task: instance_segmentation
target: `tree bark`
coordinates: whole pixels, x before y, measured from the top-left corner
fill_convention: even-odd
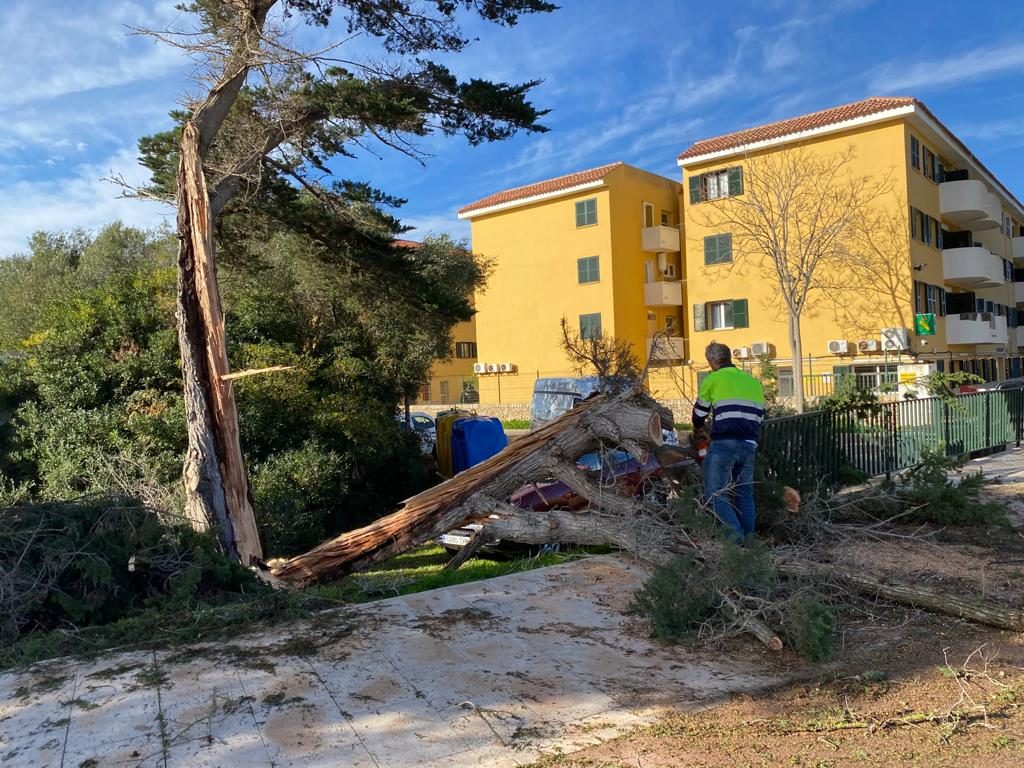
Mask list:
[[[805,406],[802,349],[802,337],[800,325],[800,318],[791,311],[788,312],[788,324],[789,338],[793,361],[794,407],[798,413],[803,413]]]
[[[221,378],[229,374],[224,325],[215,268],[211,212],[199,148],[199,129],[191,120],[183,127],[178,182],[178,232],[179,236],[178,283],[179,348],[181,352],[188,439],[183,475],[186,494],[186,515],[199,530],[215,527],[226,551],[247,565],[263,557],[240,442],[233,383]]]

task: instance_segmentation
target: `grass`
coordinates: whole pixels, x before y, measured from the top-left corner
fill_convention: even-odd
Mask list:
[[[504,429],[513,429],[517,430],[522,429],[530,429],[530,421],[527,419],[506,419],[501,421]]]
[[[324,610],[474,581],[566,562],[599,551],[593,549],[512,559],[473,558],[454,571],[443,570],[449,556],[440,545],[430,544],[401,555],[369,571],[351,575],[338,582],[314,586],[300,591],[275,591],[261,585],[248,594],[233,595],[230,600],[214,604],[198,603],[187,607],[153,608],[102,626],[29,634],[10,647],[0,648],[0,670],[64,656],[91,657],[104,652],[173,647],[191,643],[230,640],[245,632],[258,631],[312,617]],[[297,656],[305,654],[302,648],[280,649]]]

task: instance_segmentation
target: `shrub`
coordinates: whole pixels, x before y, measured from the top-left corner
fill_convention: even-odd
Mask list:
[[[513,429],[517,430],[528,429],[530,428],[530,421],[527,419],[507,419],[502,421],[503,429]]]

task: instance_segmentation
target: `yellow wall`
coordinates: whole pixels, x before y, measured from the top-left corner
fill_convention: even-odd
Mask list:
[[[472,247],[475,252],[493,260],[494,268],[485,290],[476,296],[478,352],[480,363],[512,363],[518,367],[518,374],[480,377],[480,402],[529,402],[536,377],[576,375],[561,348],[560,320],[566,316],[573,330],[579,331],[579,315],[600,312],[603,334],[629,338],[644,359],[647,324],[643,303],[644,255],[641,249],[642,201],[654,202],[656,221],[663,206],[677,220],[678,183],[622,165],[608,174],[601,187],[472,218]],[[577,258],[599,256],[600,279],[597,283],[578,285]],[[597,200],[597,225],[577,228],[575,224],[575,202],[592,198]]]
[[[450,358],[436,361],[432,366],[429,383],[429,397],[425,399],[421,393],[416,402],[420,404],[427,403],[458,403],[461,397],[463,381],[474,377],[473,365],[477,362],[477,357],[461,358],[455,357],[456,345],[460,342],[476,342],[476,317],[457,324],[452,332],[453,344]],[[444,397],[443,383],[447,384],[447,397]]]

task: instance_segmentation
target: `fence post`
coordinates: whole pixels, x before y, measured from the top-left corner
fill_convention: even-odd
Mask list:
[[[992,447],[991,424],[991,392],[984,393],[985,423],[985,444],[986,450],[991,451]]]
[[[945,445],[945,454],[948,458],[951,454],[950,414],[950,410],[949,403],[944,400],[943,403],[944,439]]]

